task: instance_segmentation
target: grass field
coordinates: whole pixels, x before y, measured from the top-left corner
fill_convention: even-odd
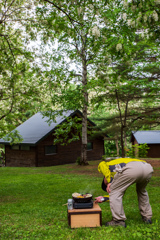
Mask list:
[[[67,217],[67,206],[64,205],[71,196],[73,192],[91,192],[94,198],[99,195],[103,195],[101,188],[102,175],[97,170],[98,161],[94,161],[88,166],[78,166],[74,164],[41,168],[24,168],[0,167],[0,174],[0,239],[21,239],[25,240],[32,239],[50,239],[73,239],[77,240],[82,239],[110,240],[123,239],[140,239],[155,240],[160,239],[160,177],[156,175],[152,177],[150,182],[147,187],[153,212],[153,225],[147,225],[142,222],[139,212],[135,186],[131,186],[126,192],[123,203],[127,219],[127,228],[119,227],[105,227],[105,222],[111,220],[111,214],[109,204],[108,202],[100,204],[102,211],[102,227],[94,228],[84,228],[72,229],[68,226]],[[156,167],[155,170],[159,172],[160,168]]]

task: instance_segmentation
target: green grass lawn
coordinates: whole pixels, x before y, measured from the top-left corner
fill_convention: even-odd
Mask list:
[[[98,173],[97,168],[99,161],[94,161],[88,166],[78,166],[74,164],[41,168],[18,168],[6,167],[0,168],[0,239],[21,239],[25,240],[34,239],[76,239],[74,240],[82,239],[110,240],[123,239],[140,239],[155,240],[160,239],[160,177],[153,176],[147,188],[149,194],[153,212],[153,225],[147,225],[142,222],[139,212],[135,186],[131,186],[126,192],[123,203],[127,219],[127,228],[119,227],[105,227],[105,222],[110,220],[112,218],[108,202],[100,204],[102,211],[102,227],[94,228],[84,228],[72,229],[68,226],[67,215],[67,206],[64,205],[71,196],[73,192],[90,192],[95,197],[99,195],[103,195],[101,188],[102,175]]]

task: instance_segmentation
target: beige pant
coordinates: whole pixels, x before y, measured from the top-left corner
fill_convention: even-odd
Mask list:
[[[138,197],[139,207],[141,215],[147,218],[151,218],[152,216],[152,210],[149,201],[148,193],[147,193],[146,189],[145,189],[152,175],[153,171],[153,169],[151,165],[147,163],[143,162],[138,162],[134,161],[136,162],[131,162],[127,163],[125,167],[122,169],[122,173],[116,173],[113,182],[112,182],[110,187],[111,191],[110,196],[110,206],[112,214],[113,220],[126,220],[126,217],[123,208],[122,199],[125,192],[128,187],[133,184],[136,183],[136,189]]]

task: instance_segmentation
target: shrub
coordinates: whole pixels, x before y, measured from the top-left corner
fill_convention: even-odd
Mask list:
[[[148,150],[149,148],[147,144],[145,144],[147,143],[143,144],[137,145],[139,144],[132,145],[132,147],[126,150],[126,155],[132,158],[138,157],[145,158],[147,157]]]

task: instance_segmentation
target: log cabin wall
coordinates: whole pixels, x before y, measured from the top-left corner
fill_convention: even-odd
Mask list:
[[[77,158],[81,156],[81,141],[75,141],[67,145],[61,146],[63,145],[58,144],[57,147],[57,153],[50,155],[45,155],[45,146],[54,144],[53,143],[53,138],[52,134],[50,135],[40,143],[38,144],[37,149],[37,158],[38,166],[46,166],[59,165],[71,163],[75,163],[77,159]],[[88,160],[97,160],[101,159],[102,155],[104,155],[104,141],[99,139],[97,139],[93,141],[93,149],[87,151],[87,156]]]
[[[13,150],[10,145],[6,145],[5,148],[5,164],[6,166],[19,167],[31,167],[36,166],[36,164],[35,159],[36,161],[35,155],[36,157],[35,147],[30,147],[30,150]]]
[[[77,159],[77,158],[81,156],[81,141],[75,141],[67,145],[61,146],[63,145],[58,144],[57,147],[57,153],[48,155],[45,154],[45,146],[52,145],[53,145],[53,135],[51,134],[43,140],[36,146],[30,146],[30,150],[20,150],[22,149],[16,150],[12,149],[10,145],[6,145],[5,148],[5,152],[6,166],[21,167],[33,167],[37,166],[38,167],[58,165],[66,164],[71,163],[75,163]],[[93,160],[100,160],[101,158],[104,154],[104,143],[103,139],[96,139],[92,141],[91,140],[93,148],[92,149],[87,151],[87,157],[88,161]]]
[[[148,151],[148,155],[146,155],[150,158],[160,158],[160,144],[148,144],[148,146],[150,149]]]

